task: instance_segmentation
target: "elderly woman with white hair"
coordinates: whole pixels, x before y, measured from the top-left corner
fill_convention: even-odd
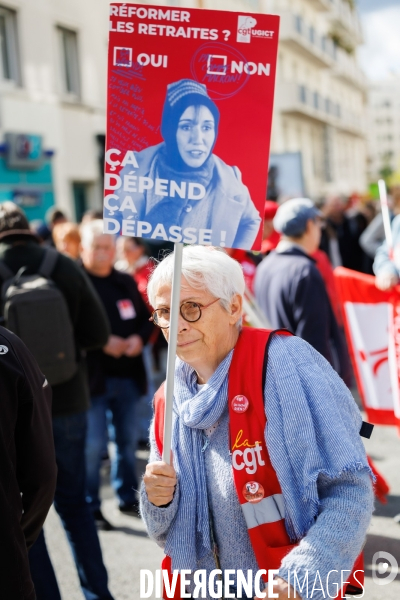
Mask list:
[[[262,597],[259,587],[261,571],[278,570],[274,592],[285,599],[295,586],[299,597],[325,598],[328,591],[332,598],[347,586],[347,593],[358,593],[363,580],[361,551],[373,506],[372,477],[359,433],[363,420],[349,391],[325,359],[307,343],[285,331],[271,332],[241,327],[244,278],[238,263],[217,248],[192,246],[184,248],[182,274],[173,413],[172,446],[173,466],[162,461],[164,394],[163,386],[155,395],[155,414],[150,433],[151,452],[141,490],[141,513],[150,536],[163,548],[166,556],[162,567],[171,570],[190,570],[188,589],[200,591],[201,578],[196,570],[222,570],[225,597]],[[149,301],[154,308],[153,319],[168,340],[173,263],[172,253],[155,268],[148,286]],[[254,576],[243,582],[239,572],[246,578],[250,569]]]

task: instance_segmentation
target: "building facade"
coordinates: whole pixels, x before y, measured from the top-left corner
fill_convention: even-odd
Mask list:
[[[46,209],[55,201],[72,219],[80,218],[83,210],[92,207],[100,208],[102,203],[102,158],[105,134],[106,76],[108,14],[108,1],[102,0],[0,0],[0,151],[0,200],[9,199],[18,201],[25,207],[30,218],[42,218]],[[25,164],[10,166],[9,153],[12,145],[16,154],[25,159]],[[29,164],[29,160],[35,153],[35,144],[42,152],[42,165]]]
[[[0,0],[0,200],[13,199],[26,208],[30,218],[41,218],[46,208],[55,202],[73,219],[78,219],[87,208],[100,208],[102,203],[102,177],[105,129],[107,38],[109,0]],[[230,9],[235,11],[272,13],[281,15],[280,39],[271,151],[275,160],[284,165],[287,158],[292,160],[292,168],[300,171],[303,189],[298,191],[314,197],[332,193],[348,193],[365,190],[366,183],[365,80],[354,59],[354,50],[361,41],[359,20],[350,0],[157,0],[143,3],[198,8]]]
[[[368,146],[369,164],[368,174],[371,182],[375,181],[382,176],[394,184],[400,185],[400,76],[394,76],[389,79],[369,86],[368,95]]]
[[[261,9],[281,15],[280,39],[271,151],[277,154],[299,152],[301,157],[305,193],[313,197],[335,194],[349,194],[366,190],[366,80],[356,61],[356,46],[362,42],[360,22],[351,2],[343,0],[265,0],[259,3]]]

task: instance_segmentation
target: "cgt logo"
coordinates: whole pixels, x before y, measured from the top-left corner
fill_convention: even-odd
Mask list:
[[[274,33],[273,31],[265,30],[256,30],[255,27],[257,25],[257,21],[254,17],[246,16],[238,16],[237,42],[246,43],[250,43],[252,37],[262,38],[267,39],[273,37]]]
[[[237,41],[239,42],[250,43],[251,39],[251,33],[252,29],[257,23],[256,19],[252,17],[246,16],[238,16],[238,20]]]
[[[261,455],[262,447],[258,443],[255,447],[251,448],[247,448],[243,451],[238,449],[233,452],[232,457],[232,461],[233,467],[237,470],[241,470],[245,468],[246,473],[250,474],[254,474],[257,470],[259,465],[264,467],[265,463]]]
[[[265,466],[265,462],[262,457],[262,446],[260,441],[256,441],[254,444],[249,443],[248,439],[243,439],[243,430],[240,430],[237,435],[235,442],[232,448],[232,464],[234,469],[239,470],[245,469],[246,473],[253,474],[257,471],[258,466]],[[244,447],[244,450],[240,449]]]

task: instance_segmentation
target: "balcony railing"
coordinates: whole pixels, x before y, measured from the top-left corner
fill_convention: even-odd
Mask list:
[[[309,2],[317,11],[321,12],[325,12],[331,10],[332,6],[331,0],[309,0]]]
[[[352,9],[349,3],[344,0],[329,0],[332,6],[332,10],[330,14],[333,24],[337,27],[344,29],[356,45],[362,43],[362,31],[359,17],[356,9]]]
[[[281,81],[277,83],[277,89],[275,106],[276,110],[296,114],[300,114],[309,118],[325,124],[329,124],[333,126],[350,132],[361,137],[365,137],[365,123],[361,116],[354,113],[343,108],[340,103],[327,96],[323,96],[319,91],[312,90],[306,86],[292,82]]]
[[[297,52],[301,54],[318,66],[325,68],[334,66],[336,48],[332,40],[326,36],[320,35],[312,25],[307,24],[301,16],[290,13],[284,13],[281,15],[280,36],[280,41],[290,46]]]
[[[335,76],[352,85],[366,94],[367,86],[367,81],[366,77],[356,62],[354,57],[349,55],[343,50],[341,48],[337,48],[336,54],[337,60],[333,72]]]

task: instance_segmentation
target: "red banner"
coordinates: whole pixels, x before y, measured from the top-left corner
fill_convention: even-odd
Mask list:
[[[391,292],[382,292],[375,287],[375,277],[340,267],[334,271],[339,295],[343,304],[343,309],[346,334],[359,391],[368,420],[373,423],[383,425],[400,425],[399,377],[400,371],[400,286]]]
[[[128,4],[111,4],[108,74],[108,104],[104,215],[107,232],[175,242],[209,244],[247,249],[261,249],[263,210],[266,194],[279,24],[278,16]]]

